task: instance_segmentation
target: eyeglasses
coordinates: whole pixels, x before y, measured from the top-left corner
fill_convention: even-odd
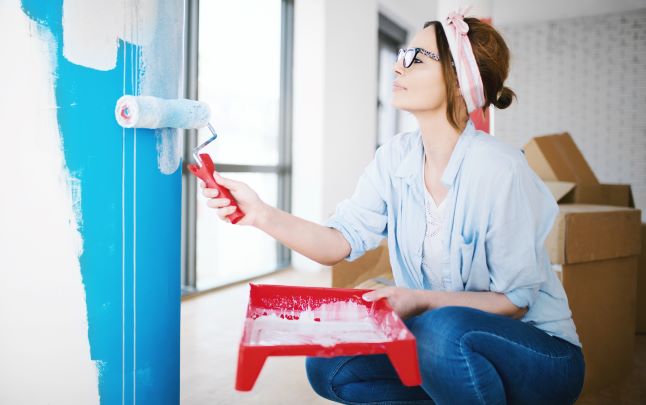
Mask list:
[[[397,62],[401,61],[403,57],[403,66],[408,69],[413,63],[419,52],[438,62],[440,59],[438,55],[430,51],[420,48],[409,48],[407,49],[399,49],[397,60]]]

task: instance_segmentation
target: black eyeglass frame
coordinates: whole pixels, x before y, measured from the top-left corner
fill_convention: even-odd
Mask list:
[[[440,60],[439,56],[433,52],[426,50],[422,48],[409,48],[403,49],[399,49],[397,59],[398,63],[403,57],[403,66],[408,69],[413,63],[419,53],[421,53],[430,58],[436,61]],[[412,55],[413,56],[407,59],[407,55]]]

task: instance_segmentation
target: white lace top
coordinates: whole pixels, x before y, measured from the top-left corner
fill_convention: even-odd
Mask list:
[[[445,262],[442,256],[444,240],[444,235],[442,231],[442,226],[444,218],[447,197],[437,206],[432,196],[429,192],[425,185],[424,166],[422,165],[423,174],[422,178],[424,182],[426,229],[422,252],[422,268],[426,283],[430,285],[431,290],[446,290],[450,285],[450,277],[444,277],[443,267]]]

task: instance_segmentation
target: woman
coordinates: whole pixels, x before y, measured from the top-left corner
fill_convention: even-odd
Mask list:
[[[427,22],[406,50],[401,50],[395,66],[393,106],[414,114],[420,130],[398,135],[378,149],[374,159],[365,170],[352,197],[340,203],[334,216],[323,227],[265,205],[247,185],[218,176],[217,182],[230,189],[246,216],[239,224],[255,225],[291,248],[322,264],[332,265],[344,259],[353,260],[375,246],[386,237],[396,286],[368,293],[363,297],[368,301],[386,298],[416,337],[423,384],[417,387],[403,386],[386,355],[306,359],[309,382],[320,396],[345,404],[465,404],[469,403],[570,404],[576,400],[583,384],[584,360],[564,290],[552,270],[543,244],[559,210],[553,196],[527,164],[522,152],[487,134],[476,130],[468,117],[471,112],[493,106],[503,109],[509,106],[515,94],[502,84],[508,75],[509,51],[503,39],[490,25],[452,12],[444,22]],[[211,188],[202,191],[222,219],[235,210]]]

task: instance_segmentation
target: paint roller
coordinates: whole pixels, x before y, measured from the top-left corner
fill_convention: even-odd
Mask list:
[[[189,164],[188,168],[194,175],[204,181],[207,187],[218,189],[220,197],[229,199],[232,206],[237,207],[235,212],[227,216],[233,225],[243,218],[244,214],[227,188],[220,185],[214,180],[215,166],[209,154],[199,152],[218,137],[217,133],[209,122],[210,116],[210,108],[206,103],[187,99],[164,99],[148,96],[137,96],[125,95],[118,99],[115,110],[115,116],[118,123],[125,128],[143,128],[147,129],[170,128],[195,129],[204,127],[208,128],[212,135],[209,139],[193,149],[192,154],[196,164]]]

